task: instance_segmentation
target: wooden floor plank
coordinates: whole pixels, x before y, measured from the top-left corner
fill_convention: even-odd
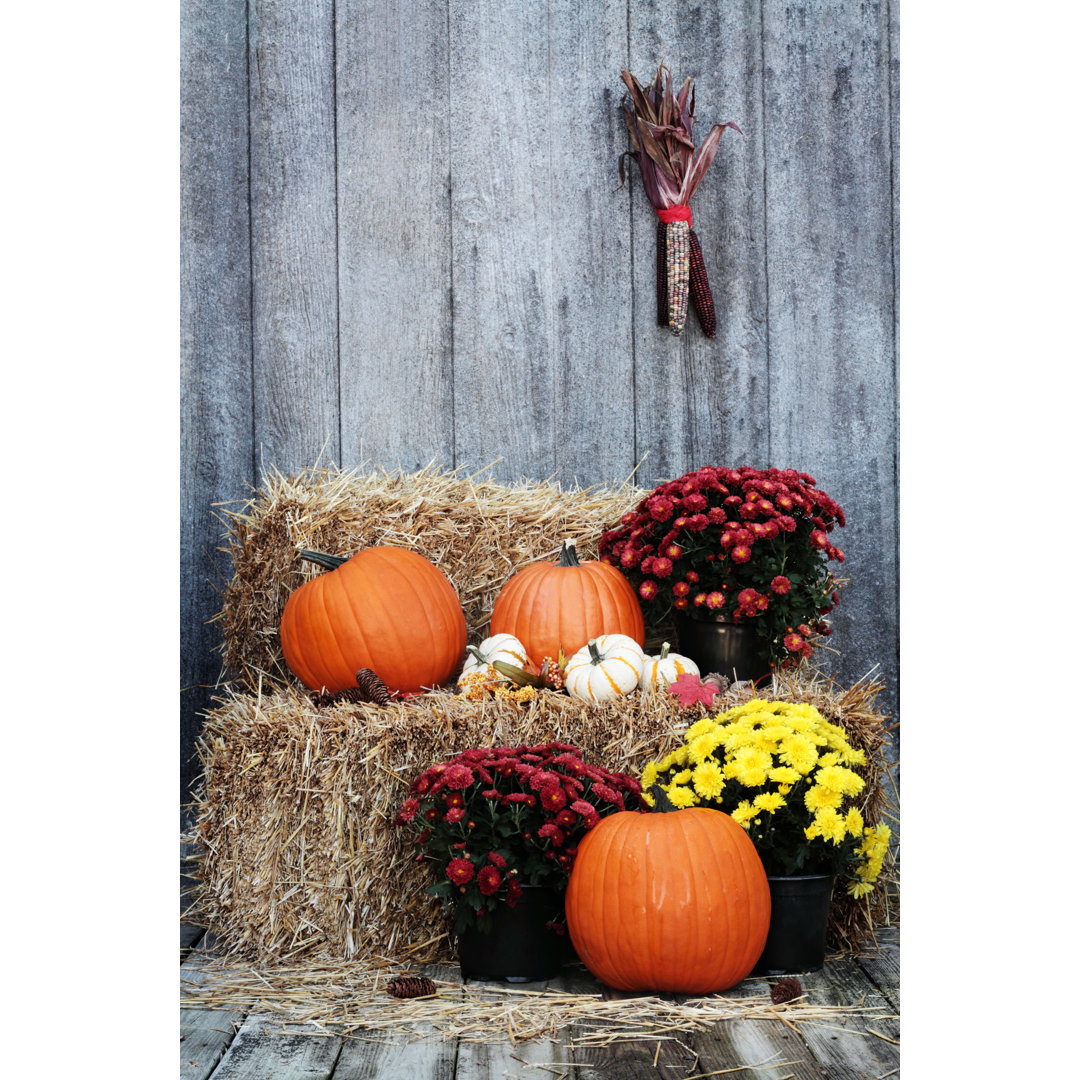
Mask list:
[[[274,1014],[256,1013],[248,1016],[217,1067],[211,1074],[211,1080],[330,1080],[342,1048],[342,1038],[318,1034],[315,1027],[297,1027],[295,1033],[282,1033],[281,1016]]]
[[[426,1025],[417,1033],[403,1032],[392,1038],[384,1035],[383,1041],[369,1041],[358,1038],[345,1038],[333,1075],[333,1080],[454,1080],[457,1056],[457,1040],[440,1038],[432,1025]],[[455,965],[428,965],[423,970],[425,975],[437,981],[452,981],[460,978],[460,969]]]
[[[893,1006],[879,991],[857,962],[850,960],[828,961],[822,971],[799,976],[809,1001],[814,1004],[847,1006],[861,1010],[829,1021],[805,1021],[799,1028],[801,1034],[832,1080],[869,1080],[893,1074],[900,1066],[899,1019]]]
[[[742,1069],[737,1075],[741,1080],[773,1080],[777,1077],[790,1075],[795,1080],[821,1080],[821,1068],[811,1050],[795,1031],[780,1021],[758,1020],[736,1020],[717,1023],[707,1032],[694,1035],[689,1043],[700,1058],[695,1072],[707,1073],[722,1069]],[[763,996],[769,993],[771,982],[763,979],[745,979],[723,995],[732,998]]]
[[[892,944],[881,944],[877,950],[856,956],[856,961],[882,994],[892,1005],[896,1012],[900,1012],[900,963],[899,946]]]
[[[672,1037],[663,1039],[626,1039],[602,1047],[572,1046],[573,1040],[588,1034],[587,1023],[578,1023],[570,1026],[571,1056],[565,1059],[573,1062],[572,1080],[681,1080],[696,1070],[697,1056],[689,1045],[690,1033],[672,1033]],[[614,990],[598,983],[583,967],[567,968],[563,978],[570,992],[595,993],[600,990],[606,1000],[654,995],[642,995]]]
[[[180,1080],[207,1080],[223,1057],[245,1018],[242,1012],[226,1010],[180,1009]],[[202,985],[209,977],[200,969],[207,956],[205,950],[199,949],[185,962],[181,964],[181,988]]]

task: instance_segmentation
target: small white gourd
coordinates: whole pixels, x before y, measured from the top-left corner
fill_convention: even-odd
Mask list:
[[[670,652],[670,645],[665,641],[658,656],[646,657],[639,684],[641,689],[663,689],[683,674],[700,675],[700,669],[694,661],[683,655]]]
[[[507,633],[500,633],[487,638],[478,646],[467,646],[468,654],[461,673],[461,677],[473,671],[482,672],[487,678],[506,679],[505,675],[492,667],[493,662],[499,660],[523,669],[527,668],[529,661],[524,645],[514,635]]]
[[[586,646],[574,653],[567,663],[565,675],[565,687],[572,696],[595,703],[610,700],[637,689],[645,659],[643,651],[631,637],[621,634],[606,634],[590,640]]]

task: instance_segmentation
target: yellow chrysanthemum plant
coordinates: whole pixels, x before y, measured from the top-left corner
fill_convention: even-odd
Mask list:
[[[647,764],[641,778],[643,798],[651,806],[666,800],[675,807],[706,806],[726,812],[748,832],[769,875],[832,874],[847,880],[847,892],[857,898],[871,893],[881,871],[891,833],[887,825],[866,825],[856,802],[866,783],[854,768],[865,764],[865,751],[852,748],[843,729],[827,720],[813,705],[754,698],[713,718],[706,716],[689,727],[682,743],[661,760]]]

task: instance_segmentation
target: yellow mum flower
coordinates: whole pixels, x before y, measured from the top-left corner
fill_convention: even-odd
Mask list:
[[[844,838],[846,834],[845,820],[833,808],[825,807],[815,813],[813,825],[817,830],[818,835],[835,844],[839,844]]]
[[[686,808],[693,805],[698,801],[690,788],[682,785],[673,784],[664,789],[666,792],[671,803],[678,808]]]
[[[731,813],[731,817],[739,824],[747,829],[751,823],[760,811],[752,807],[748,800],[742,800]]]
[[[812,812],[825,809],[838,809],[842,803],[843,794],[815,783],[807,789],[804,795],[804,805]]]
[[[736,752],[733,762],[735,769],[734,777],[748,787],[756,787],[765,784],[770,770],[773,765],[773,758],[769,753],[753,747],[745,747]]]
[[[831,751],[820,756],[818,764],[822,767],[828,767],[837,765],[840,760],[840,755],[835,751]]]
[[[671,781],[672,784],[686,784],[690,782],[692,774],[692,770],[686,767],[675,774]]]
[[[769,813],[773,813],[778,809],[787,804],[784,799],[779,793],[762,793],[755,796],[753,803],[754,807]]]
[[[778,793],[784,796],[788,795],[792,789],[792,785],[788,784],[781,784],[778,788]]]
[[[650,788],[657,780],[659,773],[659,769],[656,762],[649,762],[645,767],[642,773],[640,782],[643,790]]]
[[[864,827],[863,817],[857,808],[851,807],[848,812],[845,819],[845,826],[847,834],[853,836],[858,836],[862,834]]]
[[[812,741],[805,735],[797,734],[784,741],[780,753],[780,760],[804,775],[810,772],[816,763],[818,756],[816,748]]]
[[[788,726],[774,723],[762,729],[758,735],[759,742],[769,742],[776,744],[785,738],[790,736],[791,730]]]
[[[874,884],[863,881],[852,881],[847,886],[847,890],[848,894],[857,899],[867,895],[873,891]]]
[[[715,749],[720,745],[720,739],[717,733],[711,731],[699,735],[688,741],[688,753],[689,761],[696,765],[701,763],[710,757]]]
[[[700,719],[690,726],[685,733],[685,741],[689,743],[694,739],[701,735],[707,734],[715,731],[716,725],[715,721],[709,717],[705,717]]]
[[[862,791],[865,785],[865,781],[855,773],[850,770],[838,765],[830,765],[820,769],[816,775],[816,783],[844,795],[855,795]]]
[[[693,771],[692,781],[695,790],[700,797],[707,799],[720,799],[724,785],[724,776],[722,767],[714,762],[709,761],[698,765]]]
[[[768,776],[769,780],[782,784],[791,785],[798,782],[802,775],[796,770],[788,766],[777,766],[769,771]]]

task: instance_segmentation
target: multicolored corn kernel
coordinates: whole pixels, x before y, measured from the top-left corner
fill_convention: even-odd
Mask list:
[[[668,327],[667,269],[666,252],[666,239],[667,223],[658,220],[657,225],[657,325],[663,327]]]
[[[705,267],[702,249],[698,238],[692,228],[689,232],[689,295],[706,337],[716,338],[716,318],[713,300]]]
[[[673,335],[677,336],[681,334],[685,326],[688,303],[689,281],[689,227],[686,221],[676,221],[668,224],[666,235],[667,294],[668,314],[668,324]]]

